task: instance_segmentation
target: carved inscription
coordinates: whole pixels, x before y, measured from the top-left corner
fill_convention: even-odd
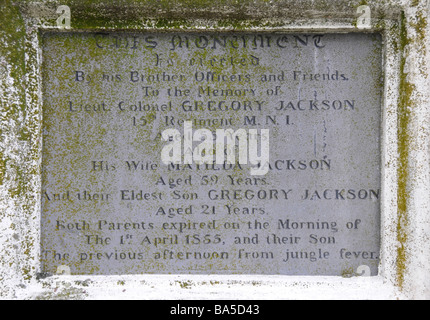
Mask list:
[[[54,273],[66,267],[73,274],[123,274],[168,273],[323,275],[354,276],[362,265],[370,268],[372,276],[378,273],[380,213],[380,125],[382,78],[381,37],[376,34],[186,33],[52,33],[43,34],[43,167],[41,257],[43,271]],[[266,161],[252,162],[252,151],[245,150],[248,162],[240,161],[240,132],[261,142],[254,156],[261,160],[265,141],[269,147]],[[208,142],[220,137],[220,129],[236,132],[232,148],[212,149]],[[181,152],[175,163],[162,162],[163,148],[170,144],[173,152]],[[227,161],[219,163],[215,153],[220,151]],[[229,155],[236,155],[233,162],[227,160]],[[209,133],[204,138],[195,132]],[[166,132],[174,133],[165,139]]]

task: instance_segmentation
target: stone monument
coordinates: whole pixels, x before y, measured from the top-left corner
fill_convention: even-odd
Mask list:
[[[316,275],[343,275],[364,265],[376,276],[379,258],[380,201],[380,128],[382,77],[381,37],[377,34],[195,33],[45,33],[42,46],[44,90],[42,186],[42,259],[45,272],[55,272],[59,265],[69,265],[72,274],[213,273]],[[261,169],[253,172],[251,144],[253,140],[268,156],[255,165]],[[170,144],[179,146],[178,161],[162,161],[162,153]],[[168,130],[177,130],[165,142]]]
[[[352,1],[301,0],[257,1],[209,0],[126,0],[114,3],[102,0],[24,1],[4,0],[0,6],[0,129],[0,296],[6,299],[165,298],[291,298],[408,299],[430,298],[430,234],[429,69],[429,2],[424,0]]]

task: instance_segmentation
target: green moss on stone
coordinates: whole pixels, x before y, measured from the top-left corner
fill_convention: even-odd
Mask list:
[[[400,65],[400,81],[398,113],[398,144],[399,166],[397,171],[398,177],[397,206],[398,204],[397,237],[399,245],[397,251],[397,282],[400,288],[403,286],[404,278],[404,273],[406,265],[406,248],[407,234],[406,230],[409,218],[407,214],[408,198],[407,183],[408,179],[409,153],[409,147],[410,137],[408,131],[408,126],[410,119],[411,95],[415,87],[407,81],[407,74],[405,73],[406,59],[406,51],[410,40],[407,34],[406,19],[403,12],[402,17],[400,40],[401,53],[402,55]]]

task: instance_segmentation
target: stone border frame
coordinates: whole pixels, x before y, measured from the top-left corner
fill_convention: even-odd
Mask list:
[[[4,0],[0,6],[0,99],[0,298],[15,299],[276,299],[365,299],[430,298],[430,154],[429,150],[430,90],[428,76],[430,60],[429,47],[429,0],[277,0],[268,2],[264,0],[123,0],[115,3],[105,0],[14,0]],[[285,32],[380,32],[383,37],[384,53],[383,70],[384,82],[381,147],[382,189],[381,212],[381,259],[378,276],[328,277],[267,276],[249,275],[142,275],[98,276],[48,275],[39,273],[42,134],[41,129],[43,97],[42,93],[40,35],[43,30],[69,31],[57,26],[59,5],[67,5],[71,10],[71,31],[103,30],[164,31],[185,31],[190,30],[227,31],[231,30]],[[371,26],[359,26],[357,8],[366,4],[371,10]]]

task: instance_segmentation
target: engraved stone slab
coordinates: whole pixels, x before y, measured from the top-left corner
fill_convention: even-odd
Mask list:
[[[52,33],[43,34],[43,174],[41,236],[42,270],[49,273],[66,270],[72,274],[131,274],[154,273],[330,275],[378,274],[380,240],[380,126],[382,79],[381,36],[374,34],[197,33]],[[192,150],[202,141],[191,141],[192,149],[186,149],[180,163],[167,165],[160,160],[163,149],[175,141],[187,146],[186,120],[193,131],[203,128],[215,133],[217,129],[243,130],[250,135],[253,131],[263,140],[262,129],[269,129],[270,151],[266,174],[251,175],[252,164],[239,163],[183,164],[187,151]],[[169,141],[162,140],[165,129],[176,129],[178,134]]]

